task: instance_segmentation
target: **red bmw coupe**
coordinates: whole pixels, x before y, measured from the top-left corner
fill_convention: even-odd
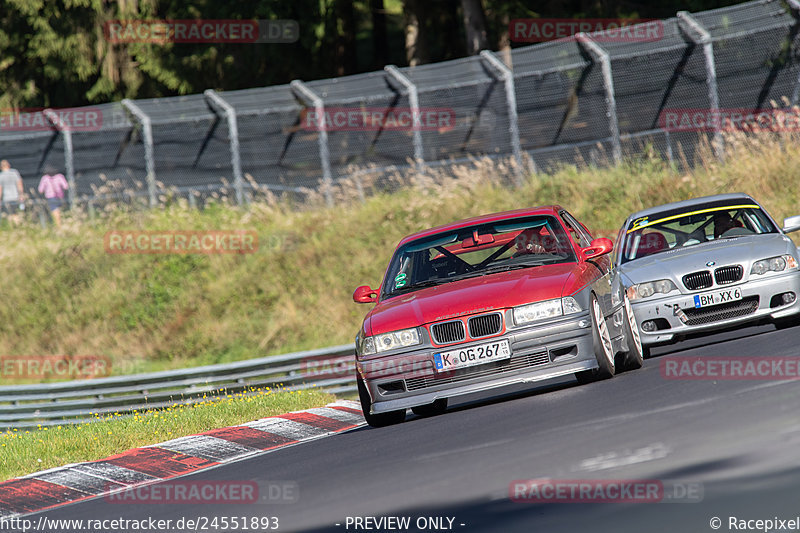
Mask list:
[[[624,293],[611,283],[610,239],[594,239],[585,227],[559,205],[482,215],[406,236],[397,246],[379,289],[359,286],[352,297],[356,302],[377,304],[366,316],[356,339],[357,379],[360,398],[367,422],[374,427],[403,422],[408,407],[417,415],[428,416],[446,411],[448,398],[516,383],[533,382],[573,373],[581,383],[613,376],[618,370],[640,368],[643,362],[640,336]]]

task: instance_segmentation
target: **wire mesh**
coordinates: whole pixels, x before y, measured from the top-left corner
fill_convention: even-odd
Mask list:
[[[441,114],[415,127],[397,127],[374,117],[410,110],[409,89],[386,70],[305,83],[322,101],[328,113],[341,112],[357,125],[327,122],[328,151],[333,180],[364,179],[389,188],[392,174],[411,166],[417,127],[425,163],[437,167],[478,156],[511,157],[513,147],[508,102],[502,75],[483,58],[472,57],[398,70],[416,86],[420,109]],[[612,164],[611,121],[601,65],[576,38],[531,45],[496,55],[512,69],[521,148],[546,172],[565,164]],[[623,155],[656,154],[680,166],[694,164],[697,143],[707,143],[709,132],[703,129],[671,131],[664,124],[665,113],[677,110],[708,110],[710,105],[707,67],[702,45],[695,42],[675,17],[659,22],[657,38],[613,40],[590,34],[609,57]],[[799,13],[791,13],[789,5],[777,0],[759,0],[692,15],[711,35],[720,107],[754,109],[784,107],[800,98]],[[312,101],[288,85],[216,93],[235,110],[242,170],[250,194],[263,187],[276,192],[296,192],[319,187],[324,164]],[[230,191],[234,179],[230,124],[224,112],[211,105],[205,94],[142,100],[134,102],[151,120],[155,174],[161,188],[186,193]],[[80,200],[141,196],[147,195],[144,138],[141,125],[118,103],[84,107],[101,113],[99,128],[73,131],[75,185]],[[18,131],[0,126],[0,155],[21,172],[26,189],[33,190],[47,165],[65,171],[64,137],[55,127]]]
[[[400,69],[416,86],[419,93],[420,106],[438,111],[451,120],[432,125],[422,131],[425,161],[503,153],[510,153],[511,145],[509,134],[508,106],[504,84],[498,73],[477,56],[448,62]]]

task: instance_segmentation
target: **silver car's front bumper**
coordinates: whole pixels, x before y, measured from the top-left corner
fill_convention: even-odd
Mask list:
[[[440,398],[448,398],[517,383],[539,381],[598,367],[593,349],[591,319],[587,311],[547,323],[548,324],[516,328],[500,336],[443,348],[429,347],[359,363],[359,369],[371,397],[373,414],[428,404]],[[473,346],[506,338],[511,347],[511,359],[466,368],[440,375],[435,374],[433,360],[433,353]]]
[[[795,270],[784,274],[769,275],[759,279],[750,278],[748,281],[724,286],[717,286],[703,291],[632,302],[632,307],[639,327],[642,344],[656,344],[672,341],[675,337],[680,335],[723,328],[733,325],[764,319],[777,319],[800,313],[800,271]],[[730,289],[741,288],[742,296],[740,303],[722,304],[729,307],[714,306],[705,308],[709,313],[704,317],[696,317],[685,324],[681,317],[696,313],[694,299],[695,295]],[[773,297],[786,292],[794,292],[796,298],[793,303],[786,305],[771,306]],[[651,319],[662,325],[669,324],[667,328],[648,333],[642,327],[642,323]],[[758,302],[756,307],[755,301],[757,297]]]

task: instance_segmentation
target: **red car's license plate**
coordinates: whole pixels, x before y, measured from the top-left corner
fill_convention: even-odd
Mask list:
[[[504,339],[493,342],[434,354],[434,366],[437,372],[441,372],[478,365],[494,361],[506,359],[510,358],[511,353],[508,341]]]

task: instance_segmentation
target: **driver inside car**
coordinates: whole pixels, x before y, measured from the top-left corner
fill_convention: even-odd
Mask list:
[[[714,214],[713,218],[714,224],[714,234],[715,240],[721,236],[726,232],[731,229],[738,226],[727,212],[722,211]]]
[[[522,231],[515,239],[515,251],[512,257],[517,257],[528,254],[542,254],[551,253],[555,247],[554,238],[547,230],[544,226],[537,228],[530,228]]]

